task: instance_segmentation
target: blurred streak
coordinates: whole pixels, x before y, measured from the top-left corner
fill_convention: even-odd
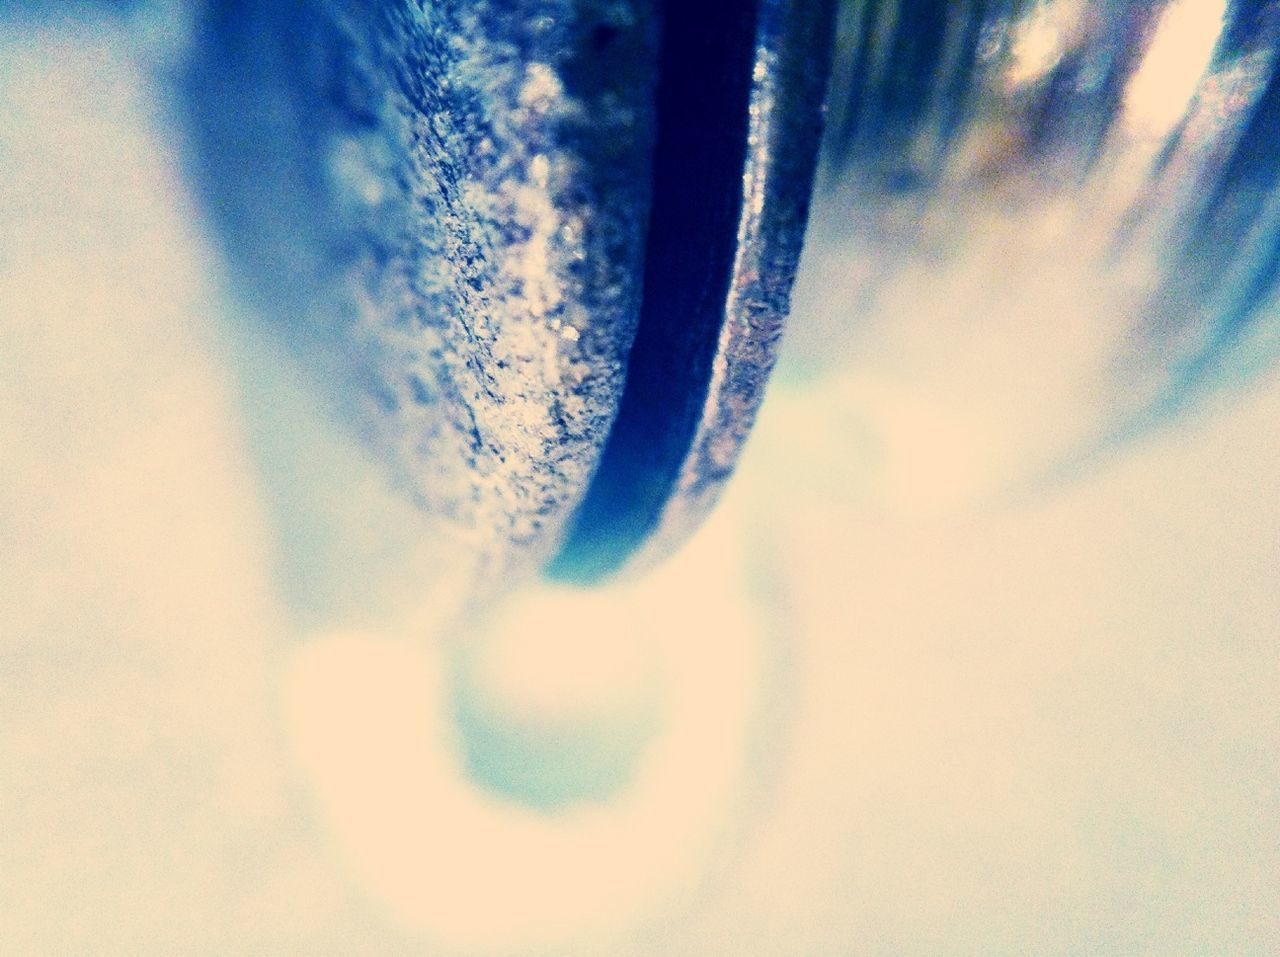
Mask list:
[[[1080,464],[1189,407],[1211,390],[1245,381],[1276,358],[1280,232],[1275,146],[1280,139],[1274,8],[1270,5],[1187,0],[1171,3],[959,3],[858,1],[842,6],[825,167],[811,225],[809,253],[796,289],[797,331],[787,346],[792,377],[834,376],[860,427],[878,443],[894,494],[926,507],[985,496],[1073,472]],[[939,478],[931,490],[915,488],[924,464]]]
[[[1163,11],[1154,37],[1127,89],[1124,104],[1124,123],[1153,136],[1166,136],[1186,113],[1200,83],[1211,64],[1211,59],[1225,25],[1226,0],[1180,0]]]

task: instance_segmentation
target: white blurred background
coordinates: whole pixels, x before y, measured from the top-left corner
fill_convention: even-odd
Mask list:
[[[526,589],[463,635],[433,635],[431,608],[391,604],[368,620],[295,623],[277,581],[274,540],[226,334],[224,280],[182,180],[155,73],[180,48],[164,16],[32,15],[0,10],[0,952],[19,955],[112,954],[896,955],[1265,955],[1280,952],[1280,376],[1262,377],[1120,452],[1070,483],[1004,503],[958,494],[937,404],[902,387],[876,407],[900,446],[867,435],[854,377],[787,375],[773,388],[738,478],[710,525],[685,551],[645,580],[588,593]],[[820,328],[821,252],[810,251],[794,323]],[[1043,362],[1066,342],[1021,336],[998,367]],[[1000,380],[972,408],[1036,399]]]

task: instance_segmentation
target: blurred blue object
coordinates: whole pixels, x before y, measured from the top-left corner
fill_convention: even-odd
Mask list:
[[[935,466],[956,471],[957,485],[990,490],[1058,474],[1187,408],[1208,391],[1246,379],[1271,363],[1280,346],[1280,66],[1277,62],[1277,8],[1273,3],[1182,0],[1167,2],[963,2],[852,0],[841,5],[824,166],[797,308],[804,316],[791,349],[793,379],[834,371],[848,381],[859,419],[888,458],[907,423],[874,408],[909,401],[930,409],[914,427],[939,430],[938,446],[968,446],[972,462],[939,458]]]

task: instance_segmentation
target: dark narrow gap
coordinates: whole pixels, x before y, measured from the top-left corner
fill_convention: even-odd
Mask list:
[[[565,543],[546,571],[554,579],[585,584],[599,580],[618,570],[657,525],[691,445],[706,395],[732,274],[742,196],[756,27],[756,2],[736,3],[723,0],[669,0],[663,2],[652,201],[646,250],[641,313],[621,403],[595,475],[573,519]]]

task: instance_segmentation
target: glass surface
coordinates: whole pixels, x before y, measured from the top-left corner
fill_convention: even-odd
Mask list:
[[[1099,453],[1177,415],[1215,388],[1240,386],[1273,360],[1280,345],[1280,163],[1280,66],[1275,62],[1276,12],[1270,4],[1199,0],[1164,2],[867,2],[843,3],[829,109],[826,162],[809,236],[809,258],[795,300],[799,320],[788,344],[795,377],[830,374],[840,380],[860,436],[875,448],[899,493],[909,494],[921,465],[946,472],[951,497],[980,496],[1069,475]]]

